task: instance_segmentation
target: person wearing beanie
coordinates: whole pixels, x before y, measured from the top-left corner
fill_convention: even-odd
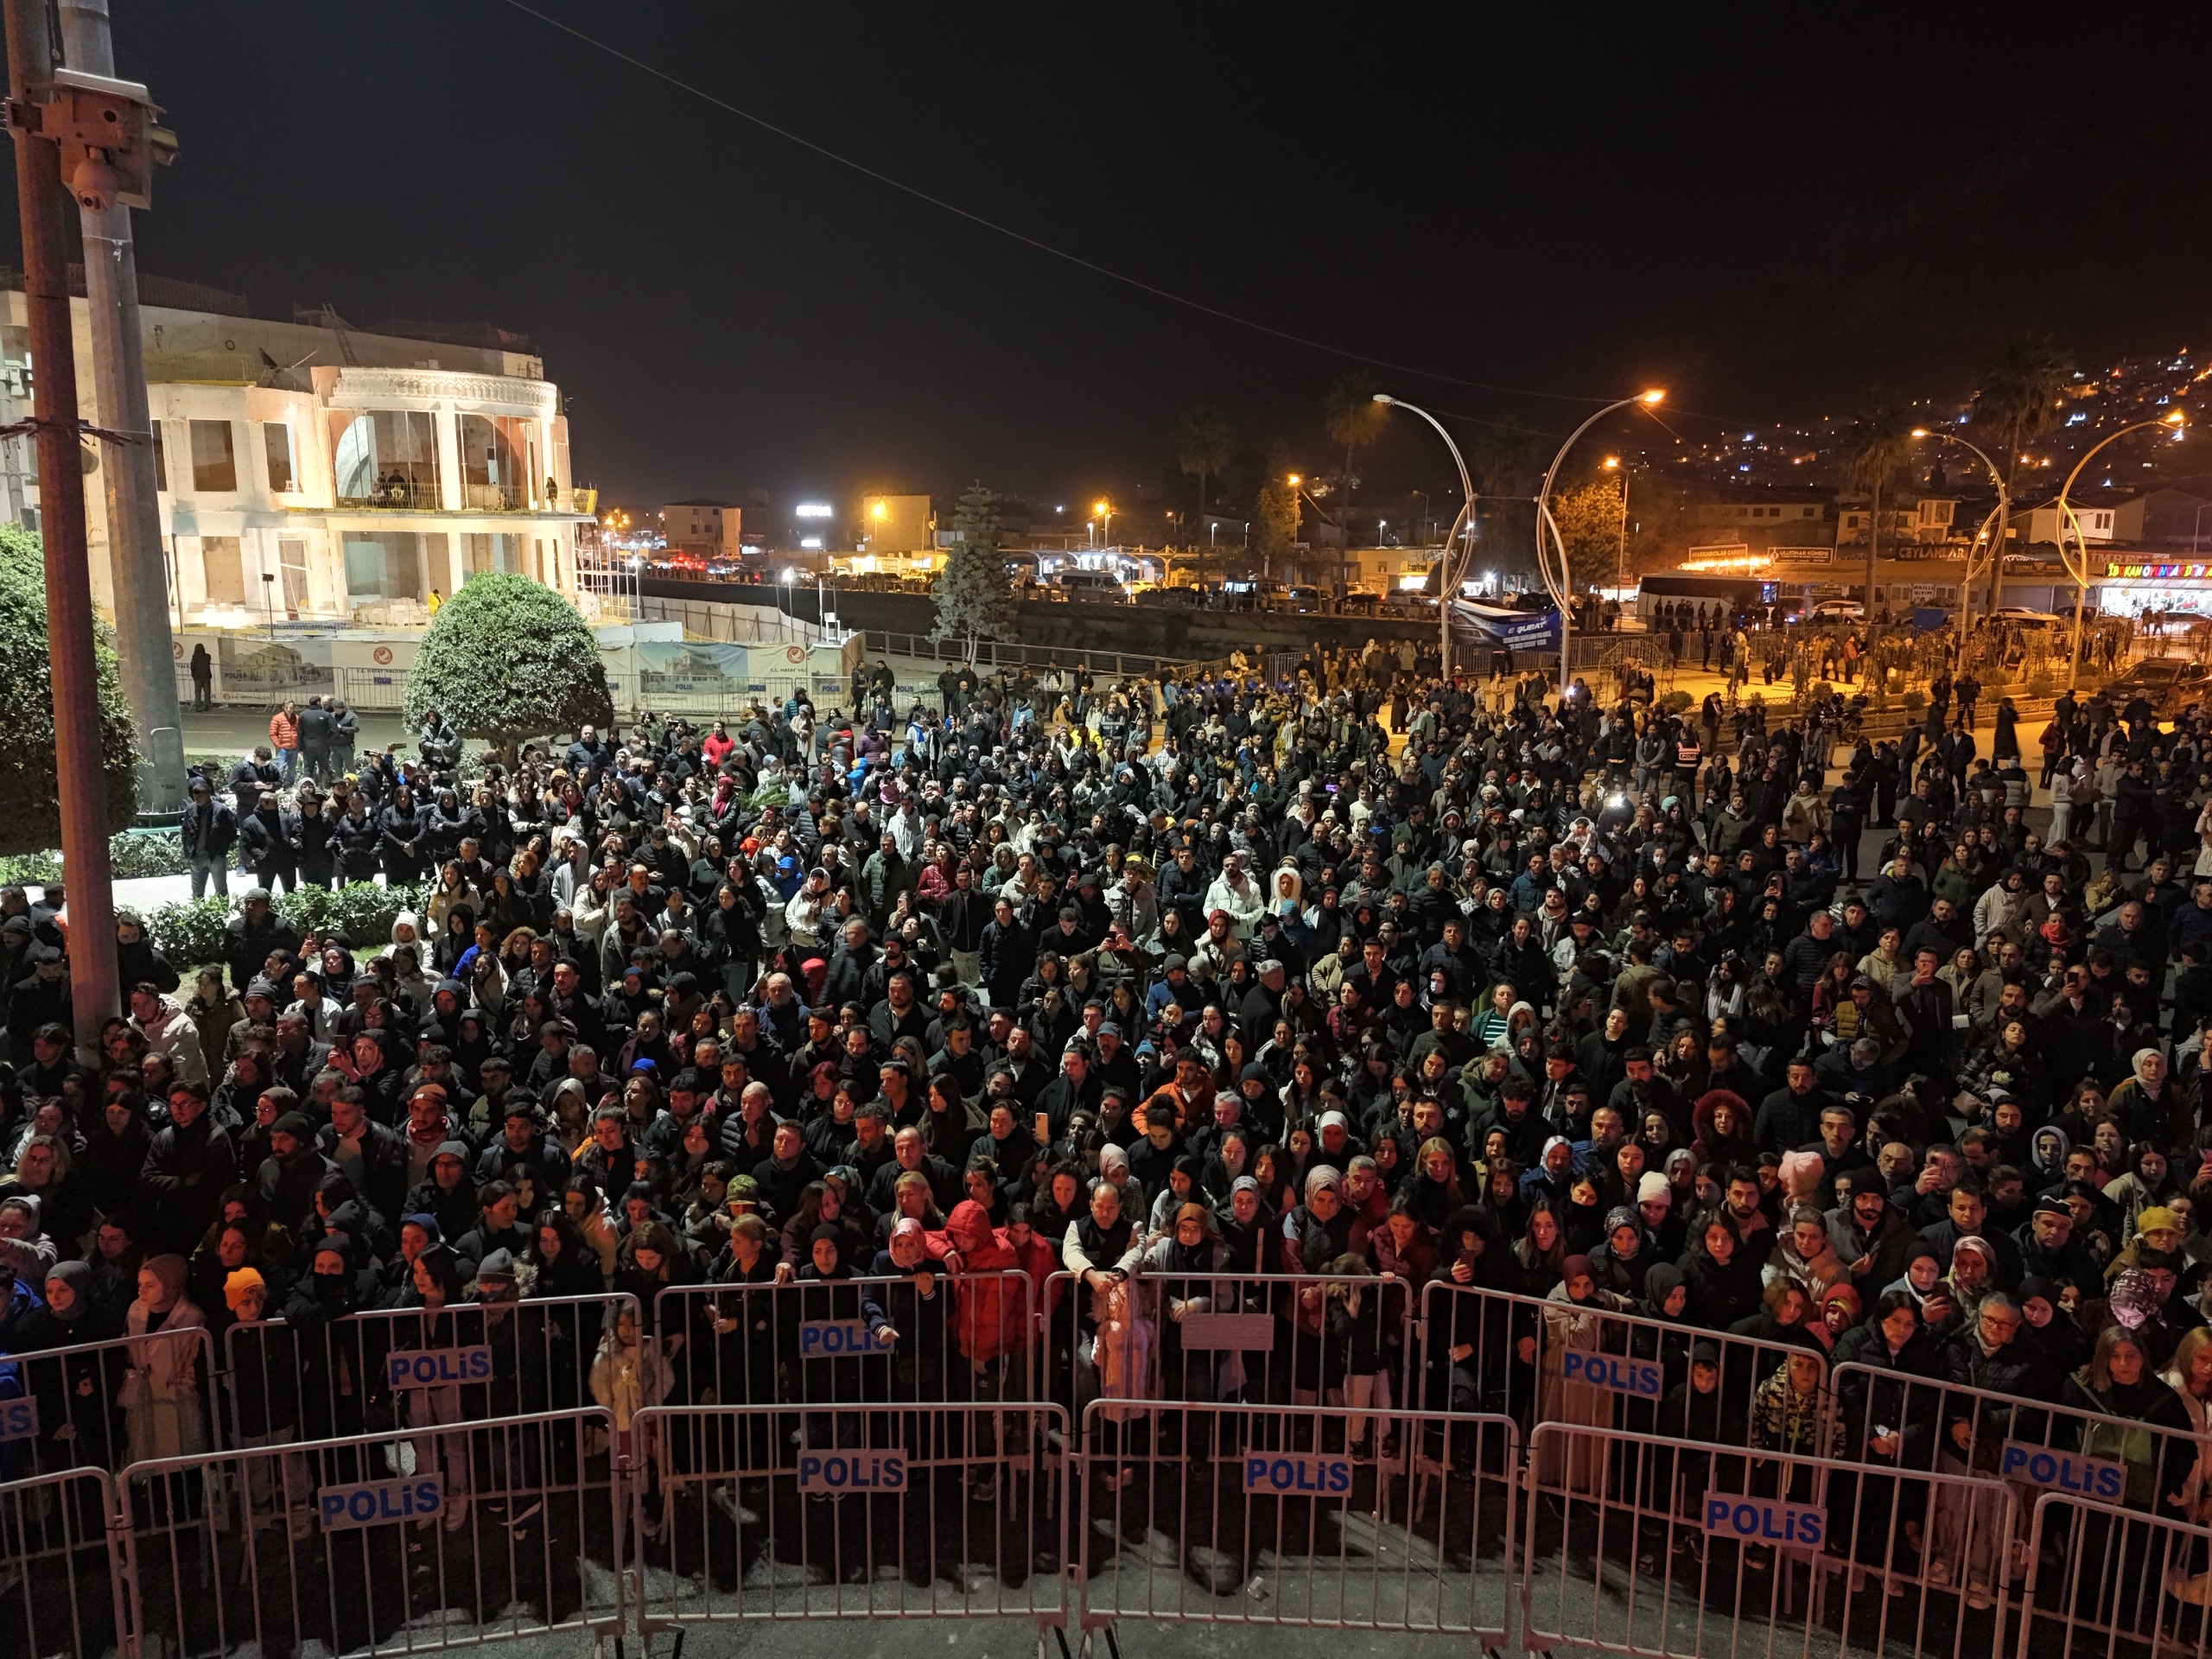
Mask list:
[[[224,1289],[226,1305],[235,1319],[245,1321],[257,1320],[264,1308],[267,1294],[266,1281],[259,1271],[252,1267],[242,1267],[230,1272],[226,1277]]]
[[[1596,1265],[1589,1255],[1573,1254],[1562,1260],[1560,1281],[1548,1294],[1541,1317],[1545,1329],[1541,1345],[1547,1356],[1572,1351],[1599,1353],[1607,1325],[1603,1313],[1626,1306],[1624,1300],[1602,1287]],[[1607,1456],[1604,1440],[1592,1437],[1551,1440],[1536,1466],[1536,1478],[1547,1489],[1595,1497],[1605,1491]],[[1614,1424],[1614,1395],[1584,1382],[1567,1380],[1559,1368],[1548,1362],[1540,1370],[1540,1421],[1610,1429]],[[1622,1211],[1625,1227],[1635,1227],[1633,1212]]]
[[[130,1461],[199,1454],[209,1447],[200,1386],[207,1354],[204,1313],[185,1297],[189,1266],[181,1255],[165,1254],[149,1258],[138,1271],[137,1296],[125,1316],[130,1369],[124,1395],[125,1423]]]
[[[278,1116],[270,1128],[269,1152],[252,1177],[263,1215],[297,1236],[314,1209],[314,1196],[323,1177],[337,1167],[317,1147],[314,1126],[305,1114],[292,1109]]]

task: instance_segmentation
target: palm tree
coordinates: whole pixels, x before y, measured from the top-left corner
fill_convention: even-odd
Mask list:
[[[1865,583],[1864,619],[1871,624],[1875,613],[1875,582],[1885,488],[1894,480],[1911,454],[1912,418],[1907,409],[1891,393],[1877,391],[1871,393],[1842,438],[1840,455],[1847,481],[1871,493],[1872,510]]]
[[[2055,425],[2060,416],[2061,397],[2075,372],[2071,356],[2045,339],[2017,340],[2007,344],[1999,361],[1986,370],[1972,403],[1974,425],[1995,435],[2006,451],[2006,491],[2008,498],[2017,499],[2012,488],[2024,447]],[[2001,528],[1992,563],[1991,612],[2001,603],[2005,530]]]
[[[1349,531],[1349,514],[1354,482],[1353,466],[1357,449],[1370,445],[1380,436],[1387,415],[1386,406],[1375,402],[1376,385],[1365,373],[1355,372],[1338,381],[1327,392],[1324,406],[1325,429],[1331,439],[1344,448],[1345,459],[1343,476],[1344,500],[1341,516]]]
[[[1185,474],[1198,479],[1198,511],[1201,520],[1205,514],[1205,481],[1210,475],[1218,475],[1228,461],[1234,435],[1226,416],[1214,405],[1200,404],[1187,409],[1178,417],[1172,436],[1179,465]]]

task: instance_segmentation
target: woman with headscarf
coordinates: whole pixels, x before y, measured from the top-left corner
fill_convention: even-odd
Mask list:
[[[25,1392],[37,1402],[39,1429],[35,1460],[38,1469],[118,1466],[110,1453],[118,1427],[115,1403],[126,1364],[125,1353],[113,1349],[49,1358],[39,1357],[46,1351],[102,1344],[124,1333],[123,1305],[101,1296],[95,1268],[82,1261],[57,1263],[44,1273],[43,1300],[30,1306],[16,1323],[12,1344]]]
[[[1645,1280],[1656,1256],[1637,1210],[1621,1205],[1605,1213],[1602,1237],[1589,1253],[1597,1287],[1620,1299],[1624,1305],[1633,1306],[1643,1296]]]
[[[164,1255],[149,1258],[139,1270],[137,1297],[127,1311],[124,1332],[130,1338],[129,1370],[124,1374],[121,1397],[131,1461],[197,1454],[207,1450],[208,1440],[200,1389],[204,1344],[205,1315],[184,1297],[189,1267],[181,1255]]]
[[[1566,1378],[1562,1359],[1567,1351],[1597,1354],[1620,1329],[1605,1316],[1624,1306],[1623,1300],[1599,1287],[1590,1256],[1575,1254],[1560,1263],[1561,1281],[1548,1292],[1540,1318],[1542,1351],[1537,1361],[1540,1378],[1539,1421],[1609,1430],[1614,1427],[1613,1393],[1586,1382]],[[1605,1492],[1608,1449],[1602,1436],[1547,1438],[1533,1473],[1539,1488],[1560,1496],[1599,1497]]]

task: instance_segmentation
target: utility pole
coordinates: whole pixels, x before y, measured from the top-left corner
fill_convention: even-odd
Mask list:
[[[117,645],[122,686],[139,734],[141,754],[137,799],[141,814],[175,817],[184,806],[184,766],[168,590],[144,367],[130,208],[118,202],[104,207],[79,206],[90,323],[97,417],[102,426],[140,441],[103,444],[102,467]],[[109,78],[115,73],[107,0],[60,0],[61,61],[72,68]]]
[[[60,147],[23,124],[34,87],[49,81],[54,63],[45,0],[4,0],[5,36],[28,315],[35,363],[35,407],[61,837],[67,880],[73,1021],[79,1052],[96,1054],[104,1021],[119,1012],[113,900],[87,548],[70,300],[67,282]]]

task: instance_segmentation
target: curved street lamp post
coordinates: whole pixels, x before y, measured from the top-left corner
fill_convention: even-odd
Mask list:
[[[1427,422],[1445,442],[1458,470],[1462,483],[1462,505],[1459,518],[1455,518],[1452,537],[1447,539],[1441,562],[1439,598],[1440,639],[1440,671],[1442,677],[1448,680],[1452,673],[1451,605],[1462,576],[1458,566],[1465,563],[1465,554],[1455,563],[1452,543],[1459,537],[1460,524],[1464,519],[1471,546],[1475,499],[1471,476],[1459,447],[1440,422],[1425,410],[1385,393],[1378,392],[1372,397],[1376,404],[1404,409]]]
[[[1934,436],[1940,441],[1956,444],[1972,452],[1988,470],[1998,491],[1998,504],[1991,517],[1994,523],[1991,569],[2001,569],[1995,562],[2005,557],[2005,545],[2009,535],[2011,500],[2005,478],[1988,454],[1978,446],[1954,433],[1936,431],[1927,428],[1915,428],[1910,434],[1916,439]],[[1957,625],[1960,649],[1963,651],[1967,635],[1973,583],[1980,573],[1976,568],[1969,548],[1967,569],[1961,582]],[[1985,534],[1991,534],[1989,520],[1985,522]],[[1869,620],[1872,616],[1870,593]]]
[[[2112,433],[2085,453],[2070,470],[2056,499],[2059,517],[2057,534],[2062,562],[2077,585],[2072,644],[2069,658],[2069,691],[2077,686],[2088,582],[2088,553],[2086,538],[2069,498],[2072,487],[2087,464],[2104,448],[2134,431],[2171,427],[2175,442],[2181,438],[2185,416],[2178,410],[2157,419],[2136,423]],[[2066,526],[2070,524],[2074,527],[2077,553],[2070,556],[2067,551]]]
[[[1560,447],[1546,473],[1537,499],[1536,553],[1539,573],[1560,615],[1560,693],[1563,702],[1571,683],[1571,575],[1563,539],[1549,507],[1555,476],[1575,442],[1592,426],[1610,414],[1630,406],[1655,407],[1665,398],[1664,390],[1654,389],[1605,404],[1584,420]],[[1556,561],[1556,569],[1545,556],[1544,537],[1548,526]]]

